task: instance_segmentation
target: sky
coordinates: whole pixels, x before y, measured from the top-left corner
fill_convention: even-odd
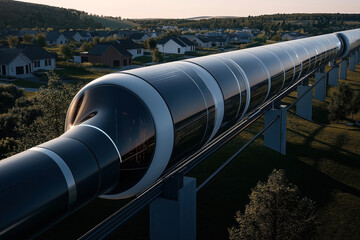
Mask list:
[[[252,16],[277,13],[360,13],[360,0],[267,0],[176,0],[85,0],[21,0],[24,2],[38,3],[47,5],[75,9],[94,14],[108,16],[127,18],[185,18],[203,16]]]

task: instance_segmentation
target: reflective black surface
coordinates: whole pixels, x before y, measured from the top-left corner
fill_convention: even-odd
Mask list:
[[[212,57],[211,56],[207,57],[195,58],[187,61],[197,64],[207,70],[214,78],[218,83],[222,92],[224,99],[224,115],[222,125],[220,129],[220,132],[228,126],[235,122],[238,117],[243,113],[245,107],[246,101],[246,92],[245,83],[243,78],[237,68],[227,59],[219,57]]]
[[[144,68],[128,71],[126,73],[132,74],[141,78],[148,82],[158,91],[165,101],[169,108],[174,122],[175,135],[174,148],[171,160],[172,163],[177,161],[190,152],[200,148],[208,139],[213,129],[214,125],[215,109],[213,97],[203,81],[192,69],[182,64],[174,63],[160,65]]]
[[[224,57],[233,60],[244,72],[246,76],[249,81],[251,96],[251,98],[249,106],[248,111],[254,108],[265,101],[268,92],[269,82],[268,76],[264,68],[255,56],[249,53],[242,51],[235,51],[223,54]]]
[[[133,186],[143,177],[151,163],[155,147],[155,128],[151,115],[145,106],[139,98],[129,91],[121,87],[114,85],[101,85],[88,88],[78,97],[68,115],[70,120],[69,125],[74,126],[78,125],[82,123],[97,127],[106,132],[112,138],[120,153],[122,160],[120,167],[120,174],[119,183],[114,191],[122,191],[128,189]],[[91,128],[86,131],[96,131],[101,135],[102,133],[97,130]],[[106,144],[110,148],[115,148],[110,144]],[[73,133],[74,136],[79,136],[79,133]],[[71,130],[69,132],[65,134],[71,134]]]

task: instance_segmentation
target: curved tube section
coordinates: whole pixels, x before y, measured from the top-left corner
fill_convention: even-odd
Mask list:
[[[34,229],[39,229],[44,224],[71,212],[99,196],[110,199],[120,199],[135,196],[153,184],[166,169],[183,160],[206,145],[211,140],[228,129],[250,112],[258,108],[272,97],[286,90],[296,81],[315,69],[339,58],[344,58],[360,46],[360,29],[336,33],[203,57],[196,58],[110,74],[100,78],[86,85],[74,98],[67,112],[65,132],[62,136],[4,160],[0,162],[0,235],[11,239],[28,236]]]

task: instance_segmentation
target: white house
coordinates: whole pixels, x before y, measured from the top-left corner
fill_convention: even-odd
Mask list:
[[[25,56],[31,60],[31,64],[32,68],[31,67],[31,72],[39,70],[46,70],[55,69],[56,67],[56,61],[54,55],[48,52],[43,48],[38,45],[19,45],[21,46],[17,46],[17,48],[21,48],[22,52]]]
[[[143,33],[134,33],[130,35],[129,34],[129,38],[135,42],[137,42],[141,43],[145,41],[149,38],[151,37],[147,34]]]
[[[211,40],[208,39],[204,37],[202,37],[195,35],[182,35],[182,37],[186,38],[191,41],[194,42],[196,46],[207,48],[211,48],[212,47],[212,43]]]
[[[1,48],[0,51],[0,75],[4,76],[21,77],[27,77],[31,76],[32,68],[31,64],[31,60],[23,54],[21,49],[7,48]]]
[[[282,38],[282,40],[293,40],[305,38],[308,36],[306,34],[302,34],[298,32],[285,32],[281,34]]]
[[[186,38],[180,37],[173,36],[169,37],[166,37],[162,39],[160,39],[157,43],[157,48],[158,48],[160,52],[164,53],[181,54],[185,54],[185,52],[190,51],[195,51],[195,43],[192,42]]]
[[[47,44],[52,45],[59,45],[66,44],[68,43],[68,39],[61,33],[57,31],[51,31],[46,34],[46,40]]]
[[[136,43],[129,39],[125,39],[123,40],[119,40],[117,41],[123,49],[124,49],[131,53],[134,59],[135,58],[141,56],[145,55],[144,54],[145,49],[144,48],[142,45]]]

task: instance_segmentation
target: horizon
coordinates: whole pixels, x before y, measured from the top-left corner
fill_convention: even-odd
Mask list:
[[[356,0],[344,0],[340,2],[336,0],[318,0],[314,5],[312,0],[304,0],[300,2],[290,2],[287,0],[277,0],[273,1],[261,0],[243,3],[235,0],[224,0],[219,8],[217,1],[213,0],[191,2],[187,0],[182,1],[180,6],[176,6],[176,1],[172,0],[157,0],[150,2],[142,0],[131,2],[126,2],[127,6],[125,10],[121,8],[121,1],[108,0],[104,0],[100,3],[104,6],[99,9],[99,3],[95,1],[81,0],[76,1],[68,0],[59,1],[51,0],[21,0],[20,2],[32,3],[78,10],[97,15],[135,19],[181,19],[205,17],[241,17],[280,14],[334,14],[338,13],[347,14],[360,14],[360,1]],[[118,10],[113,6],[119,6]],[[139,6],[145,6],[140,9]],[[230,7],[223,7],[225,5]],[[246,7],[244,10],[244,4]]]

